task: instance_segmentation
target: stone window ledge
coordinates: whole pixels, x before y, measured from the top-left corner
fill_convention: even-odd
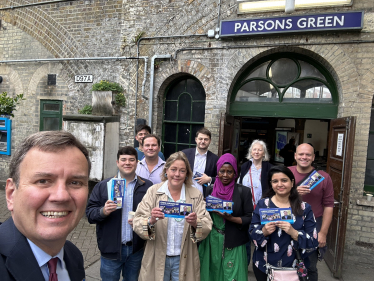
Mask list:
[[[367,206],[374,207],[374,201],[368,201],[365,199],[358,199],[357,201],[357,205],[363,206]]]

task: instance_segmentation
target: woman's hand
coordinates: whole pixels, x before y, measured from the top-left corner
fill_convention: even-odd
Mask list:
[[[164,219],[164,214],[161,210],[160,208],[156,207],[152,209],[151,214],[150,224],[154,225],[159,219]]]
[[[228,221],[230,221],[237,224],[242,224],[242,219],[239,217],[235,217],[228,213],[224,212],[223,213],[218,211],[212,211],[217,214],[224,219]]]
[[[272,234],[276,229],[276,222],[272,222],[265,224],[262,229],[262,231],[264,235],[264,236],[268,236]]]
[[[195,212],[190,213],[188,216],[185,217],[186,222],[196,229],[197,227],[197,216]]]
[[[282,221],[279,221],[275,222],[277,226],[288,234],[295,240],[299,239],[298,238],[298,231],[294,229],[290,223],[288,222]]]

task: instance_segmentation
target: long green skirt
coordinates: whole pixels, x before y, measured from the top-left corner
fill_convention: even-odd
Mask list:
[[[201,267],[200,269],[201,281],[247,281],[248,277],[247,256],[245,244],[234,248],[223,248],[224,242],[224,235],[218,232],[215,227],[224,233],[225,227],[224,219],[212,212],[210,213],[214,226],[207,238],[203,240],[199,247],[199,254]]]

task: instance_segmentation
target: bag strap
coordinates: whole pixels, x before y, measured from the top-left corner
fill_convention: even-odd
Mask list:
[[[312,170],[312,171],[308,173],[305,177],[296,184],[296,188],[298,186],[311,175],[311,172],[312,174],[315,169]]]

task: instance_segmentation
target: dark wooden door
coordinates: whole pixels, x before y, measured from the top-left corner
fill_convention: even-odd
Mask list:
[[[347,117],[332,120],[330,124],[329,139],[329,148],[327,166],[327,172],[331,177],[333,183],[335,203],[332,222],[327,237],[327,243],[328,249],[325,255],[325,260],[333,275],[338,278],[341,277],[347,221],[347,216],[349,204],[349,197],[351,178],[352,165],[355,130],[355,117]]]
[[[232,147],[232,138],[234,131],[234,117],[230,115],[225,113],[221,113],[220,122],[219,141],[218,152],[218,156],[221,156],[226,153],[231,153]]]

